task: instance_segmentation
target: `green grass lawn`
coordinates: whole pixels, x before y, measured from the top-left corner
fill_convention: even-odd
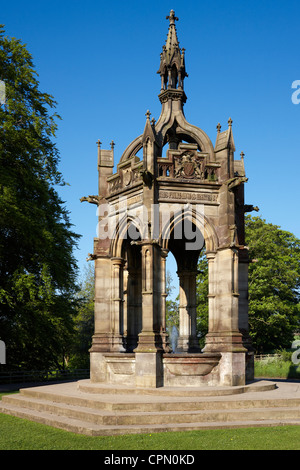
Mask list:
[[[263,361],[255,361],[255,377],[283,378],[285,379],[289,378],[296,379],[300,379],[300,366],[294,365],[291,361],[287,361],[282,359],[275,359],[271,358]]]
[[[101,450],[109,452],[115,450],[207,450],[300,450],[300,426],[284,426],[260,428],[223,429],[180,432],[175,432],[104,437],[91,437],[72,433],[4,414],[0,414],[0,450]]]

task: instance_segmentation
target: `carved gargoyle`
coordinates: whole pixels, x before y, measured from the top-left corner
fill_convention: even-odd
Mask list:
[[[152,173],[147,170],[141,170],[140,173],[141,176],[145,185],[149,187],[151,187],[153,179],[153,177]]]
[[[92,261],[97,259],[97,255],[89,253],[87,259],[86,257],[86,261]]]
[[[229,179],[226,183],[228,187],[229,191],[231,191],[236,187],[243,183],[247,182],[248,180],[248,178],[244,177],[236,177]]]
[[[91,195],[87,196],[89,197],[82,197],[80,200],[80,202],[82,202],[86,201],[90,203],[98,205],[101,200],[105,198],[103,196]]]
[[[244,211],[245,213],[248,212],[256,211],[257,212],[259,211],[259,207],[251,205],[244,205]]]

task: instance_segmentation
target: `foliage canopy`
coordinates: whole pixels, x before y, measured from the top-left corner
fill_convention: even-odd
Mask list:
[[[57,127],[58,115],[51,110],[57,106],[52,96],[39,90],[39,84],[31,55],[19,39],[5,37],[2,25],[0,31],[0,79],[5,86],[5,98],[0,106],[0,327],[1,339],[5,341],[7,349],[7,359],[10,367],[41,368],[58,367],[73,337],[73,301],[75,289],[77,268],[73,251],[79,236],[72,232],[68,213],[54,186],[65,184],[61,174],[58,170],[59,153],[53,140]]]
[[[248,215],[245,222],[246,242],[249,248],[249,257],[251,261],[249,268],[249,331],[256,353],[269,352],[279,348],[290,348],[294,337],[294,333],[299,327],[300,301],[300,240],[290,233],[281,229],[279,226],[268,223],[260,217],[252,217]],[[208,277],[207,262],[203,252],[199,259],[198,269],[201,273],[198,277],[197,291],[198,297],[198,327],[202,337],[207,331],[207,322],[208,308],[207,304],[208,284]]]
[[[293,340],[295,330],[299,327],[300,301],[300,240],[290,233],[281,229],[279,226],[268,223],[259,217],[246,217],[246,239],[249,246],[249,255],[252,262],[249,266],[249,325],[253,343],[258,352],[271,351],[277,348],[290,348]]]

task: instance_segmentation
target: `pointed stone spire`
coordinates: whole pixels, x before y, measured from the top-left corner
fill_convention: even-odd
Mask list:
[[[147,110],[147,112],[145,114],[146,118],[146,122],[143,135],[142,137],[142,141],[143,143],[147,141],[147,139],[150,139],[151,142],[155,142],[156,140],[156,138],[155,127],[151,124],[150,119],[151,114],[149,110]]]
[[[180,50],[175,23],[178,19],[175,15],[174,10],[170,10],[170,15],[165,18],[169,20],[169,26],[166,43],[163,47],[163,51],[161,54],[161,58],[160,67],[157,73],[161,74],[161,90],[170,89],[175,90],[173,89],[183,90],[183,83],[184,79],[187,75],[185,68],[185,49]]]
[[[177,16],[176,18],[174,10],[171,10],[170,15],[165,18],[170,20],[169,28],[167,38],[165,49],[166,53],[166,65],[170,65],[172,61],[172,60],[175,56],[176,55],[180,54],[179,49],[179,44],[176,31],[175,20],[178,21],[178,20]]]
[[[152,180],[152,176],[156,170],[156,162],[158,145],[157,143],[155,127],[151,124],[150,119],[151,114],[149,110],[147,110],[146,114],[146,121],[144,131],[142,136],[143,152],[143,179],[147,186]]]

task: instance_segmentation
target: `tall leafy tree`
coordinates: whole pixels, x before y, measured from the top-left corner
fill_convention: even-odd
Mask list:
[[[72,252],[79,236],[72,231],[68,213],[55,187],[65,184],[62,175],[58,170],[59,152],[54,141],[58,116],[54,111],[56,103],[51,95],[40,91],[32,57],[20,40],[6,37],[3,26],[0,26],[0,77],[2,88],[0,111],[0,338],[5,341],[7,349],[7,364],[13,367],[21,366],[29,368],[58,366],[72,341],[73,327],[74,297],[77,265]]]
[[[268,223],[259,217],[246,217],[246,235],[250,259],[254,261],[249,265],[249,325],[253,342],[258,352],[269,351],[280,347],[285,348],[291,347],[295,330],[299,327],[300,301],[300,240],[290,233],[281,229],[279,226]]]
[[[199,339],[201,348],[203,348],[205,344],[205,336],[208,330],[208,270],[208,266],[205,247],[201,251],[198,262],[198,271],[199,273],[197,277],[197,332]]]
[[[178,297],[175,299],[171,297],[174,287],[172,284],[173,280],[170,271],[167,271],[166,276],[166,325],[169,332],[171,333],[172,329],[174,325],[178,330],[179,326],[179,308]]]
[[[300,240],[290,233],[283,230],[278,226],[268,223],[260,217],[251,217],[249,214],[246,218],[246,242],[249,247],[249,255],[251,262],[249,266],[249,327],[253,345],[257,352],[270,352],[278,348],[291,348],[295,330],[299,329],[300,309]],[[197,300],[198,328],[201,333],[201,339],[207,331],[208,305],[207,301],[208,287],[208,275],[207,262],[203,253],[199,259],[198,269],[201,273],[198,278],[197,289]]]
[[[94,332],[94,299],[95,295],[94,272],[94,267],[92,262],[84,271],[84,276],[80,285],[79,291],[76,295],[77,301],[77,313],[75,319],[75,324],[76,336],[71,353],[70,360],[70,365],[75,368],[89,368],[90,360],[89,352],[92,342],[92,336]]]

